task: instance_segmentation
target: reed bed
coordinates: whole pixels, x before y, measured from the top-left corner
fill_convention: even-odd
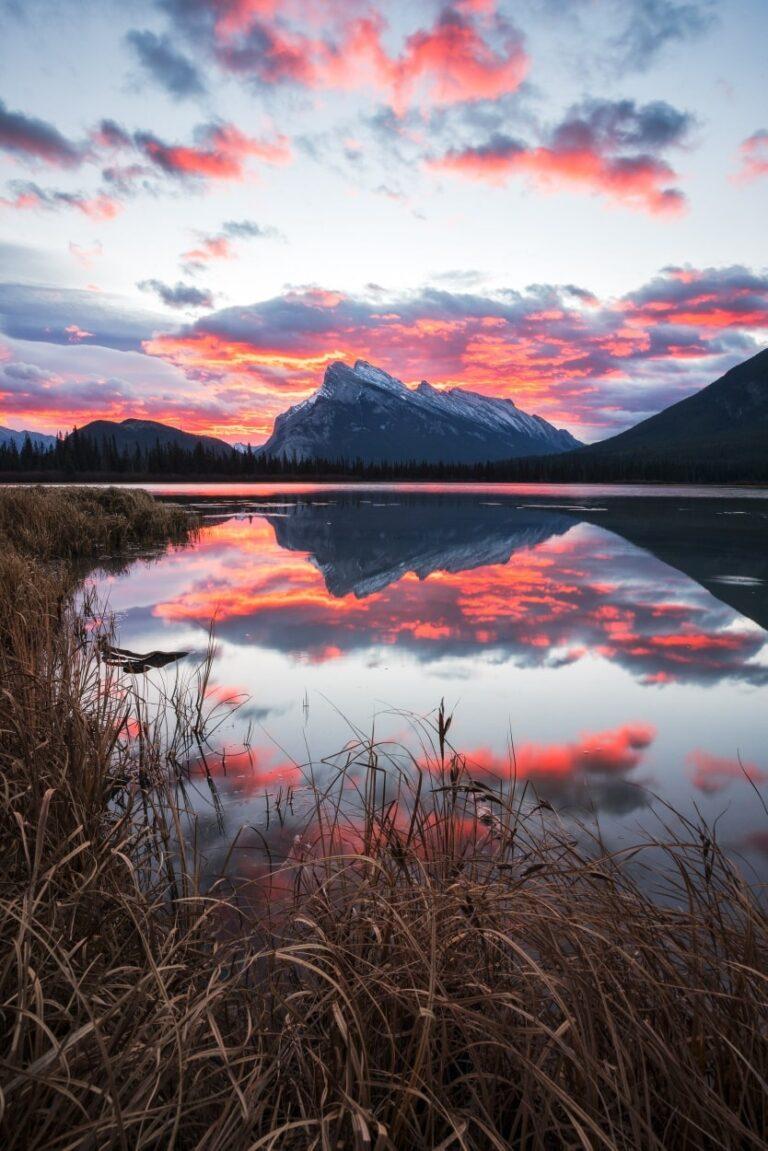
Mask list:
[[[95,559],[102,555],[110,557],[138,545],[143,547],[186,539],[193,524],[189,515],[180,507],[159,502],[145,491],[110,487],[19,487],[0,488],[0,551],[12,550],[35,560],[70,560],[80,558]]]
[[[215,720],[205,703],[209,660],[190,673],[159,674],[166,695],[145,693],[139,680],[103,663],[97,639],[110,631],[93,604],[38,580],[21,596],[39,609],[25,618],[5,605],[0,660],[0,1142],[8,1151],[94,1149],[399,1149],[754,1149],[768,1147],[768,923],[760,892],[746,882],[708,827],[680,819],[661,839],[615,856],[566,825],[510,778],[481,783],[449,739],[450,720],[441,709],[418,722],[418,753],[360,738],[320,773],[306,768],[309,809],[302,832],[271,858],[233,850],[218,880],[205,877],[186,794]]]

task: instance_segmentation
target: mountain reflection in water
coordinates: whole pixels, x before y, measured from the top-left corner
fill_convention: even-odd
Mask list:
[[[230,499],[190,497],[206,517],[198,543],[109,579],[111,605],[122,613],[121,638],[132,646],[200,646],[202,629],[216,618],[218,692],[241,691],[252,697],[234,729],[217,781],[232,825],[260,820],[263,789],[301,786],[300,763],[336,752],[351,735],[347,719],[364,731],[378,710],[377,734],[393,740],[407,736],[406,710],[426,714],[444,695],[449,705],[459,701],[454,736],[479,776],[509,773],[511,732],[518,778],[534,782],[538,793],[560,807],[599,810],[617,833],[646,802],[649,787],[680,807],[695,799],[713,814],[728,803],[733,844],[757,859],[764,844],[746,775],[757,785],[768,781],[765,692],[768,681],[768,503],[764,500],[663,498],[546,499],[490,490],[482,492],[326,489]],[[258,734],[245,752],[238,737],[249,718]]]

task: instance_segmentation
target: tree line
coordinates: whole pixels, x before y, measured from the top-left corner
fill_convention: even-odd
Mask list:
[[[76,429],[47,446],[27,437],[21,447],[11,442],[0,444],[0,478],[67,480],[74,479],[145,481],[162,478],[183,480],[338,479],[355,481],[512,482],[667,482],[699,483],[768,482],[768,453],[755,454],[739,460],[643,454],[609,455],[584,449],[553,456],[528,457],[472,464],[456,464],[413,460],[394,462],[370,462],[328,457],[299,460],[284,455],[270,456],[254,450],[219,452],[198,443],[191,449],[167,441],[120,451],[114,437],[94,438]]]

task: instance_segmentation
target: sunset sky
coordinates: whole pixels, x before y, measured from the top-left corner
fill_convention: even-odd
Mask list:
[[[768,344],[768,2],[754,0],[247,0],[0,0],[0,425],[56,432],[98,416],[154,418],[235,440],[264,441],[276,414],[313,391],[331,360],[366,358],[410,383],[456,384],[507,397],[587,440],[604,438],[688,394]]]

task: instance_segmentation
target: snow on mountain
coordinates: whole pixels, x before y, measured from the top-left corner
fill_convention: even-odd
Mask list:
[[[471,391],[456,387],[442,391],[436,389],[426,381],[421,381],[415,393],[430,401],[439,408],[473,420],[493,430],[503,431],[509,429],[532,437],[546,443],[562,443],[561,451],[579,446],[578,442],[566,431],[555,428],[540,416],[527,414],[518,409],[512,400],[485,396]]]
[[[321,387],[309,397],[277,417],[272,435],[261,451],[296,459],[321,458],[386,462],[416,461],[466,463],[563,452],[581,445],[567,431],[558,429],[539,416],[523,413],[511,400],[488,397],[457,387],[441,391],[424,381],[414,390],[375,365],[359,359],[352,368],[338,360],[327,368]]]

